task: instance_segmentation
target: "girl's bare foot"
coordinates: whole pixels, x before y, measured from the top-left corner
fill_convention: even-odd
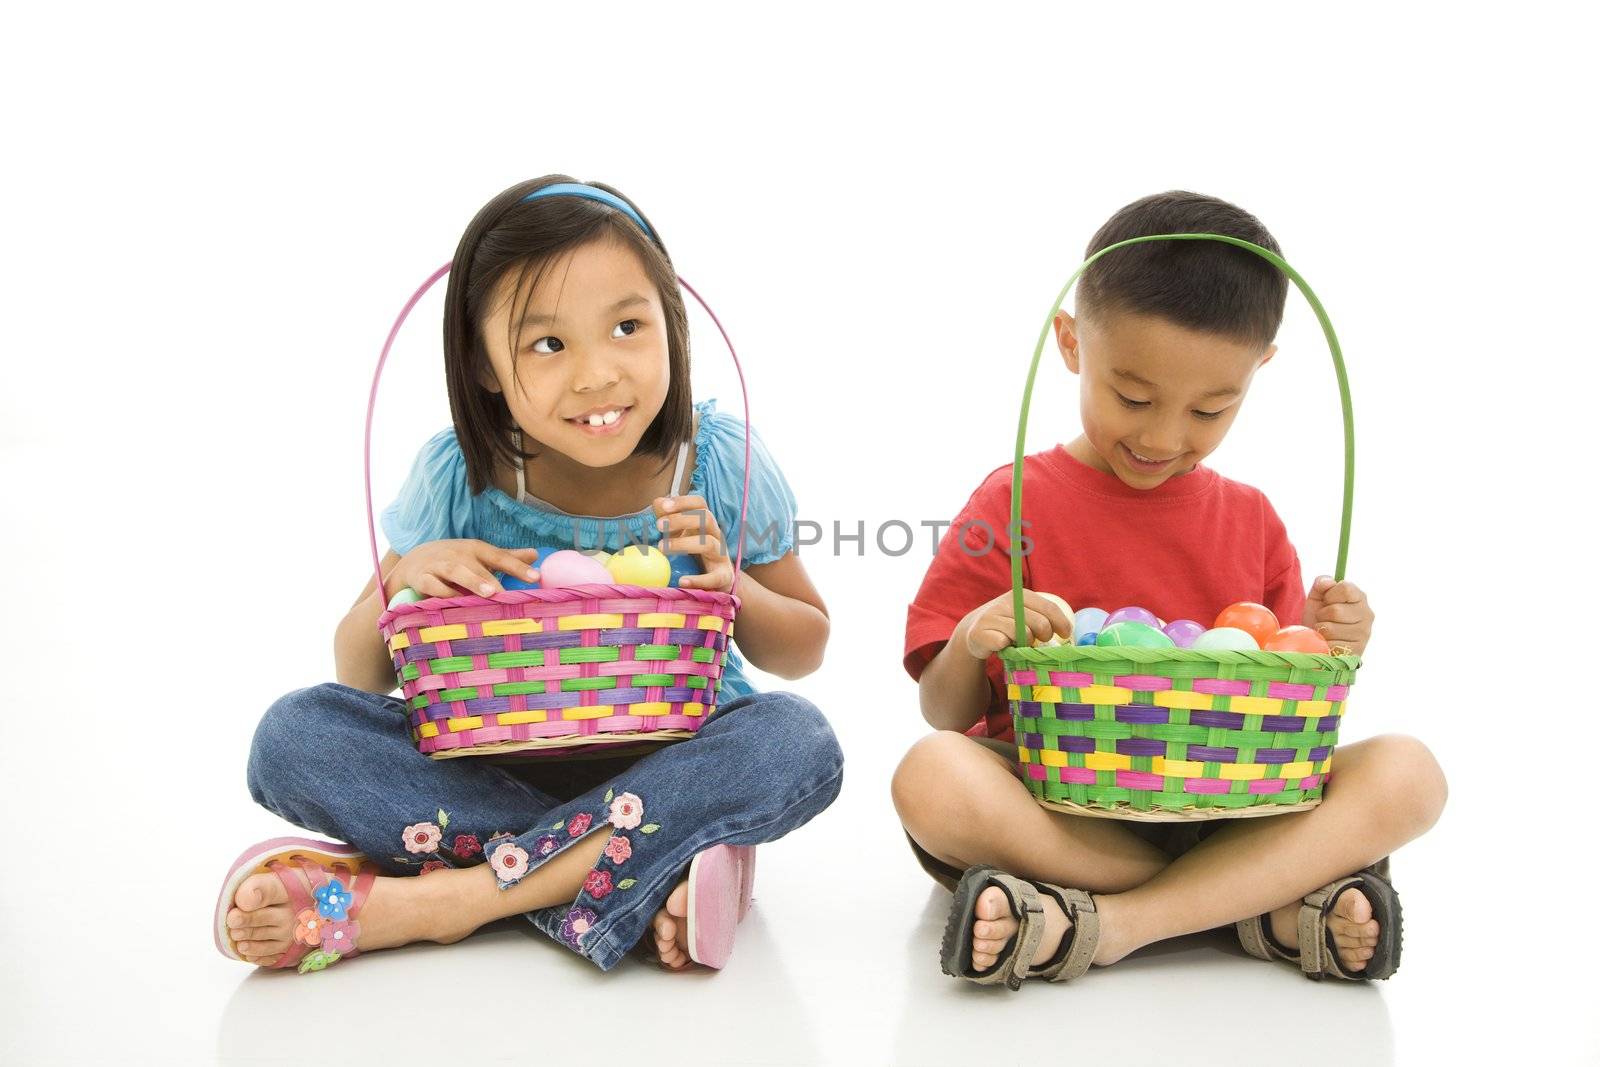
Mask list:
[[[1379,935],[1379,924],[1373,919],[1371,903],[1357,887],[1352,886],[1340,895],[1328,917],[1327,926],[1333,937],[1340,963],[1348,972],[1363,971],[1374,954]],[[1274,940],[1291,953],[1299,950],[1298,921],[1300,902],[1295,902],[1272,912],[1270,918],[1271,933]]]
[[[428,877],[378,878],[373,881],[369,894],[356,918],[359,923],[359,949],[364,952],[425,940],[448,943],[469,935],[474,927],[463,924],[458,917],[463,910],[454,906],[453,881],[446,874],[469,874],[465,871],[438,872]],[[253,874],[240,885],[226,919],[229,934],[240,957],[257,966],[272,966],[294,942],[297,921],[283,884],[274,873]],[[301,872],[294,873],[309,894],[311,890]]]
[[[674,889],[663,906],[654,916],[651,929],[659,961],[664,968],[675,972],[687,969],[692,963],[689,953],[687,930],[688,894],[688,884],[686,876]]]

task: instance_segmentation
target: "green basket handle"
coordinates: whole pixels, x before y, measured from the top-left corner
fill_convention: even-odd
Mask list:
[[[1347,558],[1353,498],[1354,468],[1354,434],[1352,406],[1346,371],[1338,339],[1327,313],[1307,282],[1283,258],[1268,249],[1241,239],[1218,234],[1180,233],[1136,237],[1109,245],[1087,258],[1066,281],[1047,316],[1029,367],[1021,408],[1013,465],[1010,537],[1014,543],[1022,529],[1022,476],[1026,430],[1033,388],[1040,360],[1055,318],[1068,292],[1089,266],[1108,253],[1127,246],[1149,242],[1175,240],[1213,240],[1245,249],[1267,260],[1284,273],[1304,295],[1322,327],[1332,355],[1340,393],[1344,430],[1344,484],[1340,537],[1334,576],[1335,580],[1343,580]],[[1021,554],[1013,551],[1011,557],[1013,605],[1017,647],[1029,647],[1024,613]]]

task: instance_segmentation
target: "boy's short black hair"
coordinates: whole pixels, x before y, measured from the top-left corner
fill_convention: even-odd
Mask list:
[[[1178,325],[1265,347],[1272,342],[1281,324],[1289,281],[1275,266],[1250,251],[1214,241],[1169,241],[1144,243],[1115,251],[1093,264],[1079,281],[1077,303],[1080,314],[1127,312],[1156,316]],[[1240,208],[1217,198],[1186,191],[1171,191],[1141,198],[1117,211],[1091,239],[1085,257],[1131,237],[1168,233],[1213,232],[1249,241],[1282,255],[1276,240],[1257,218]]]

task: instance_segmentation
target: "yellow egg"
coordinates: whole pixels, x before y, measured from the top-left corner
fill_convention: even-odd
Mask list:
[[[612,557],[612,553],[605,550],[594,550],[583,553],[605,566]]]
[[[1053,602],[1059,606],[1070,622],[1074,620],[1074,611],[1064,599],[1052,593],[1044,592],[1041,596]],[[1072,644],[1074,635],[1070,632],[1065,635],[1055,634],[1047,641],[1043,643],[1045,647],[1053,647]]]
[[[671,566],[667,557],[656,548],[648,546],[629,545],[602,562],[618,584],[655,588],[663,588],[671,585]]]

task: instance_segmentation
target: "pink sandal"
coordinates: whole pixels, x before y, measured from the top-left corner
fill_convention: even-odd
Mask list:
[[[271,968],[296,967],[301,974],[321,970],[341,959],[355,955],[359,929],[357,918],[378,873],[376,866],[364,862],[365,856],[348,845],[305,838],[276,838],[256,844],[241,854],[231,867],[217,899],[214,923],[215,946],[227,957],[243,961],[230,939],[226,919],[240,885],[248,878],[259,873],[274,873],[282,883],[297,921],[293,942]]]
[[[731,956],[737,925],[748,913],[752,899],[755,861],[755,847],[719,845],[696,855],[690,865],[688,880],[687,935],[690,959],[713,969],[721,969]]]

